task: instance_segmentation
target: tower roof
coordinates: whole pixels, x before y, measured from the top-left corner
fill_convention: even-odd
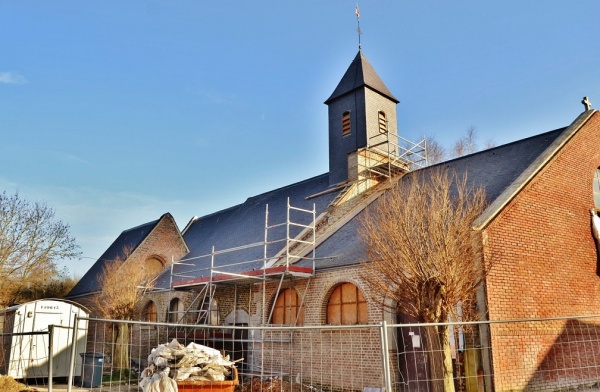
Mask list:
[[[328,104],[335,99],[364,86],[376,91],[397,103],[399,102],[391,93],[363,54],[361,50],[359,51],[344,75],[332,94],[324,103]]]

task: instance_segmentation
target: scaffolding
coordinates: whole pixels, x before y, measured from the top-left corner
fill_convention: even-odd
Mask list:
[[[344,204],[343,210],[351,210],[358,203],[361,197],[369,196],[374,189],[381,189],[380,187],[374,188],[379,184],[388,183],[415,169],[424,167],[428,165],[426,139],[414,143],[386,130],[368,138],[366,146],[349,155],[348,166],[348,182],[341,185],[342,189],[332,201],[329,207],[336,208]]]
[[[304,279],[304,289],[298,292],[300,301],[292,327],[297,325],[315,269],[315,251],[317,240],[317,227],[321,236],[374,197],[377,192],[369,191],[374,185],[388,183],[416,168],[427,166],[426,141],[415,143],[385,132],[368,139],[366,147],[355,152],[355,165],[349,172],[354,171],[354,177],[350,176],[349,181],[334,188],[339,193],[317,219],[315,204],[311,210],[293,207],[287,197],[285,222],[270,223],[269,204],[265,204],[264,235],[262,241],[225,249],[218,249],[213,245],[209,253],[173,262],[170,267],[170,293],[180,290],[195,290],[194,297],[184,311],[169,309],[168,317],[180,326],[173,330],[178,337],[222,344],[242,344],[242,353],[251,344],[273,341],[269,336],[236,337],[236,328],[228,332],[227,325],[246,325],[238,315],[238,287],[249,288],[248,305],[249,314],[254,305],[254,320],[250,324],[256,326],[266,326],[271,324],[279,296],[286,278],[292,282],[295,277]],[[218,334],[214,329],[202,328],[197,336],[194,329],[187,329],[182,325],[213,325],[222,323],[214,317],[219,311],[212,308],[217,289],[226,285],[233,291],[232,321],[223,322],[223,333]],[[267,285],[269,280],[275,296],[268,310]],[[384,190],[386,186],[373,189]],[[177,317],[171,318],[172,313],[176,313]],[[227,350],[235,351],[232,346]],[[264,370],[260,367],[261,376]]]
[[[170,291],[201,288],[185,311],[181,312],[169,308],[168,317],[175,313],[178,317],[177,324],[185,324],[185,320],[199,324],[212,324],[214,315],[211,306],[218,284],[233,284],[236,291],[233,301],[237,301],[237,284],[252,281],[262,282],[262,291],[261,324],[265,325],[269,323],[274,310],[266,314],[266,281],[279,278],[278,293],[286,277],[312,278],[315,269],[316,217],[316,207],[313,203],[312,210],[305,209],[292,206],[287,197],[286,222],[271,224],[269,220],[269,204],[265,206],[264,240],[258,242],[226,249],[218,250],[213,245],[210,253],[173,262],[170,267]],[[262,257],[238,260],[236,254],[262,247]],[[285,228],[285,238],[272,238],[273,230]],[[235,261],[223,263],[218,262],[219,256],[230,255]],[[308,266],[294,265],[303,260],[308,260]],[[293,219],[291,215],[304,217]],[[193,268],[203,264],[207,266]],[[234,312],[238,304],[234,303]],[[186,271],[178,271],[183,267]],[[272,255],[274,248],[276,253]]]
[[[358,157],[357,164],[358,168],[357,179],[360,181],[368,181],[381,182],[382,178],[390,180],[415,169],[424,167],[428,165],[426,140],[425,138],[417,143],[412,142],[393,133],[387,131],[375,135],[368,138],[366,147],[358,151]]]

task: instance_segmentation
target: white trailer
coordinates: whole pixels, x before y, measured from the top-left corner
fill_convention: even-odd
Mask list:
[[[70,301],[59,299],[42,299],[0,310],[0,330],[2,334],[0,353],[0,373],[10,376],[16,379],[39,378],[49,377],[49,326],[53,325],[52,370],[52,377],[67,377],[69,373],[71,350],[73,339],[73,329],[75,314],[79,317],[89,317],[89,311],[79,304]],[[76,335],[76,353],[85,352],[87,337],[87,320],[81,320]],[[75,367],[74,376],[81,376],[81,368]]]

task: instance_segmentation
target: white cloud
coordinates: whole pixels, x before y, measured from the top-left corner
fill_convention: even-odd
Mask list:
[[[74,162],[77,163],[85,164],[89,164],[90,163],[81,158],[75,155],[60,151],[57,151],[49,150],[48,153],[53,156],[57,159],[63,162],[70,163]]]
[[[0,84],[23,84],[27,82],[24,76],[14,72],[0,72]]]

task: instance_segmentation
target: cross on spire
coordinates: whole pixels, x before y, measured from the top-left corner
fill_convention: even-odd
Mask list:
[[[585,111],[587,111],[591,109],[591,105],[592,105],[590,100],[589,100],[587,96],[585,96],[581,102],[584,106],[585,107]]]

